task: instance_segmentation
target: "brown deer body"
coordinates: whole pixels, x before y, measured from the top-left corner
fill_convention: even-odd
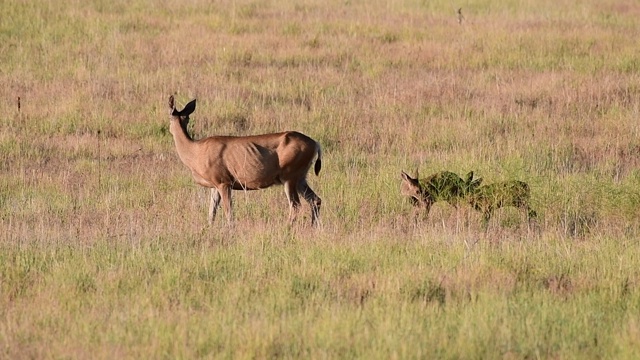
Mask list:
[[[255,190],[267,188],[276,185],[283,185],[290,205],[289,221],[294,222],[300,205],[299,194],[308,202],[311,208],[311,220],[313,225],[317,224],[321,204],[321,200],[308,185],[306,178],[314,159],[316,159],[314,170],[317,176],[321,168],[321,147],[316,141],[303,134],[293,131],[269,134],[237,137],[233,136],[214,136],[194,141],[189,135],[187,129],[190,114],[195,110],[196,100],[191,101],[180,111],[175,109],[173,95],[169,100],[171,115],[170,131],[173,137],[178,154],[181,160],[191,171],[193,178],[197,184],[211,189],[211,202],[209,210],[209,222],[213,223],[218,208],[221,202],[226,212],[228,223],[233,223],[231,190]]]

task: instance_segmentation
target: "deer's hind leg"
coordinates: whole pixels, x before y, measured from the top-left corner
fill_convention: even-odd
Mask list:
[[[535,210],[531,208],[528,204],[524,204],[521,208],[522,208],[527,216],[527,219],[530,223],[533,219],[534,221],[537,217],[537,214]]]
[[[297,216],[298,211],[301,204],[296,187],[296,183],[289,181],[284,184],[285,193],[289,202],[290,208],[289,220],[291,224],[294,222]]]
[[[233,222],[232,205],[232,190],[231,186],[223,185],[218,190],[219,195],[221,199],[218,201],[221,201],[224,209],[226,213],[228,225],[232,226]],[[212,207],[213,205],[213,200],[215,200],[213,193],[212,195]]]
[[[310,187],[306,181],[306,179],[303,179],[298,182],[297,187],[297,191],[309,204],[311,208],[312,224],[313,226],[317,225],[319,218],[319,213],[321,205],[321,199]]]
[[[482,217],[483,215],[482,222],[482,226],[485,231],[489,228],[488,227],[491,217],[492,217],[493,209],[484,209],[483,212]]]
[[[211,200],[209,210],[209,216],[208,221],[209,219],[209,224],[213,224],[217,211],[218,207],[220,206],[221,198],[220,192],[215,188],[211,188],[210,191],[210,198]]]

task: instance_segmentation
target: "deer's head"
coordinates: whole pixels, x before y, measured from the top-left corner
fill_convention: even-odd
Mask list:
[[[412,204],[427,208],[427,211],[433,202],[433,200],[430,195],[423,187],[420,183],[418,178],[413,178],[409,175],[403,171],[401,173],[402,180],[401,187],[401,195],[410,197]]]
[[[195,111],[196,105],[196,99],[193,100],[185,105],[185,107],[179,112],[175,107],[174,97],[172,94],[169,98],[170,115],[172,116],[172,121],[178,121],[182,129],[187,133],[187,128],[189,121],[189,115]]]

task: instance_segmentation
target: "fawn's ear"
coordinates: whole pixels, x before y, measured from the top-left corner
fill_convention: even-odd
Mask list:
[[[477,178],[469,183],[471,189],[475,189],[475,188],[479,187],[483,180],[483,178]]]
[[[407,182],[411,184],[417,185],[418,184],[418,180],[417,178],[413,178],[409,175],[403,171],[402,170],[401,175],[402,179]]]
[[[407,183],[408,183],[409,186],[414,187],[418,187],[419,189],[420,185],[419,181],[417,178],[413,178],[407,174],[403,171],[402,171],[401,175],[404,182]]]
[[[467,184],[471,183],[473,178],[474,173],[475,172],[471,171],[466,175],[466,182]]]

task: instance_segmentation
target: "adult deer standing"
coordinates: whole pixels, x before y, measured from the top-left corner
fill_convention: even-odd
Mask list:
[[[317,176],[321,169],[321,148],[318,142],[301,133],[292,131],[251,136],[215,136],[193,141],[187,130],[190,114],[194,112],[196,105],[195,99],[190,102],[180,111],[175,108],[174,97],[170,95],[169,104],[171,117],[170,128],[178,154],[182,162],[189,168],[196,183],[211,190],[210,196],[209,223],[213,223],[218,207],[222,201],[229,225],[233,222],[231,190],[255,190],[267,188],[273,185],[283,185],[290,205],[289,221],[294,222],[300,206],[299,193],[311,206],[311,225],[317,225],[321,203],[321,198],[316,195],[307,183],[306,177],[315,157],[314,171]]]

